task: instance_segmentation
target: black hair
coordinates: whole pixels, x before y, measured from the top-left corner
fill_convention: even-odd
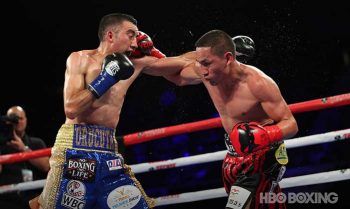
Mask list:
[[[196,41],[195,46],[198,47],[210,47],[212,53],[220,57],[223,57],[225,53],[229,51],[230,52],[234,55],[235,55],[235,45],[231,37],[225,32],[221,30],[211,30],[203,35]]]
[[[102,41],[107,28],[113,25],[118,26],[124,22],[124,21],[128,21],[134,24],[135,25],[137,25],[137,20],[132,16],[127,14],[119,13],[110,13],[112,14],[108,14],[102,17],[99,24],[98,35],[100,41]]]

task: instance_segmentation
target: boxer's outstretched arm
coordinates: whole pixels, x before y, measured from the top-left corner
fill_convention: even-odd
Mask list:
[[[179,86],[192,85],[202,83],[202,81],[196,72],[194,71],[195,65],[196,64],[192,63],[183,68],[181,71],[175,74],[168,75],[164,75],[165,78],[170,81]]]
[[[168,80],[176,84],[181,86],[201,83],[200,76],[194,71],[195,65],[195,57],[194,52],[189,52],[182,55],[174,57],[168,57],[160,59],[153,59],[153,61],[149,61],[143,68],[143,72],[150,75],[159,76],[163,76]]]

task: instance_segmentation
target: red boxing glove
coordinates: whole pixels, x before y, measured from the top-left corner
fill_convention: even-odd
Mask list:
[[[268,146],[273,143],[279,141],[283,138],[283,134],[281,129],[277,125],[267,126],[264,127],[256,122],[251,122],[249,123],[243,122],[235,125],[232,130],[230,134],[230,139],[233,146],[235,150],[239,155],[243,156],[247,154],[251,153]]]
[[[146,34],[140,31],[138,31],[138,33],[136,37],[137,45],[138,43],[138,48],[133,51],[130,56],[130,57],[134,58],[138,58],[142,57],[146,55],[155,57],[160,58],[162,58],[167,57],[164,54],[154,47],[153,42],[150,37]]]

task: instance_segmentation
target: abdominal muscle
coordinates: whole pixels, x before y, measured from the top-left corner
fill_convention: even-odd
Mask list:
[[[66,124],[90,124],[104,126],[110,128],[116,128],[119,122],[120,114],[124,101],[126,91],[129,86],[127,82],[122,81],[115,85],[108,90],[103,96],[98,99],[96,99],[88,109],[81,113],[76,118],[72,119],[66,118]]]
[[[120,113],[121,108],[111,107],[109,107],[106,105],[99,108],[95,109],[91,108],[82,113],[81,115],[76,118],[72,120],[67,118],[66,120],[66,124],[89,124],[103,126],[110,128],[116,128],[117,125],[119,121]]]

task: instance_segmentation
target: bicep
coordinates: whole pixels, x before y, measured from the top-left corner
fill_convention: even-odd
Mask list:
[[[85,89],[85,77],[80,64],[78,58],[73,55],[72,55],[68,58],[67,63],[67,67],[65,73],[64,94],[64,99],[65,103],[76,94],[76,93]]]
[[[268,116],[272,119],[277,122],[279,122],[283,120],[287,120],[293,117],[289,108],[287,104],[282,96],[280,91],[277,85],[274,81],[268,79],[257,85],[257,96],[261,103],[262,107]]]
[[[287,104],[283,98],[276,84],[269,86],[266,87],[266,89],[262,88],[262,90],[266,93],[262,93],[262,98],[261,103],[262,107],[269,117],[276,122],[277,125],[282,129],[283,137],[286,138],[290,138],[294,136],[298,131],[298,126],[296,121],[294,117]]]
[[[270,100],[262,101],[261,103],[262,107],[269,117],[273,120],[277,122],[290,119],[292,116],[288,106],[282,97],[280,98],[274,98],[277,100]]]

